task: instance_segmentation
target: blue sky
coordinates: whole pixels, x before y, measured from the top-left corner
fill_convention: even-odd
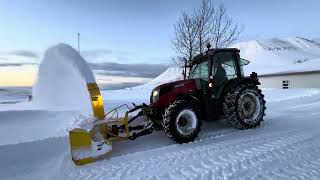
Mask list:
[[[67,43],[75,47],[77,44],[76,33],[81,32],[81,49],[88,62],[96,63],[145,64],[170,64],[170,58],[174,53],[170,46],[170,38],[173,33],[173,25],[178,18],[182,10],[190,11],[199,5],[200,0],[82,0],[57,0],[53,1],[47,0],[0,0],[0,64],[6,64],[6,66],[1,66],[0,71],[5,67],[7,71],[24,71],[20,66],[7,67],[8,63],[40,63],[42,52],[50,46],[62,42]],[[317,20],[320,16],[320,2],[316,0],[227,0],[223,0],[229,13],[239,24],[244,24],[246,28],[239,41],[277,37],[299,36],[320,37],[320,26]],[[146,81],[160,72],[155,72],[155,74],[141,77]],[[34,80],[35,72],[29,78]],[[162,65],[161,70],[167,67]],[[135,83],[131,79],[129,83]]]

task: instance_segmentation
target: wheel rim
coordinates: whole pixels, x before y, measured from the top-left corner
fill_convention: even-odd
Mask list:
[[[242,95],[241,94],[240,101],[240,112],[245,122],[251,124],[256,123],[257,119],[258,115],[259,116],[261,108],[259,98],[253,93],[249,92]]]
[[[187,136],[193,133],[197,126],[198,120],[196,115],[192,110],[188,109],[183,109],[178,115],[176,119],[176,126],[179,133],[185,136]]]

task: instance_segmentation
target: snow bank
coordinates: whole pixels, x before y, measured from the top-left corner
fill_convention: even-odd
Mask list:
[[[87,112],[91,112],[91,106],[87,89],[86,83],[94,83],[95,81],[93,74],[85,60],[80,55],[77,51],[70,46],[65,44],[59,44],[52,47],[47,50],[41,63],[39,69],[37,82],[33,87],[33,101],[34,105],[44,108],[55,109],[75,109]]]
[[[0,111],[0,124],[0,136],[3,137],[0,142],[0,146],[11,144],[16,144],[28,142],[37,141],[49,138],[66,136],[68,133],[68,131],[74,127],[74,122],[78,120],[83,117],[77,112],[73,111],[57,111],[35,110],[10,110],[8,111]]]

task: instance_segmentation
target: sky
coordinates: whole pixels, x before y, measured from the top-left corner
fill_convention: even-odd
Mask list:
[[[182,11],[190,12],[200,4],[200,0],[67,0],[0,0],[0,86],[31,86],[37,79],[37,69],[45,50],[51,46],[63,42],[77,48],[77,33],[80,32],[80,47],[81,53],[90,64],[94,71],[99,82],[105,84],[110,88],[119,88],[141,84],[146,82],[158,75],[171,65],[171,58],[175,53],[170,44],[170,39],[173,34],[173,25],[179,17]],[[224,0],[223,2],[227,8],[229,15],[233,17],[234,21],[245,26],[245,30],[240,36],[239,41],[277,37],[291,37],[295,36],[320,37],[320,24],[316,22],[320,15],[320,1],[316,0]],[[122,72],[110,75],[111,70]],[[222,1],[212,1],[217,4]]]

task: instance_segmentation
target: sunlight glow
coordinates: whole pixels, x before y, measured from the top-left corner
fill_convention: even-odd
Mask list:
[[[32,65],[25,65],[27,66],[22,66],[14,67],[10,66],[6,67],[1,67],[0,70],[0,86],[32,86],[36,79],[37,67],[38,66]]]

